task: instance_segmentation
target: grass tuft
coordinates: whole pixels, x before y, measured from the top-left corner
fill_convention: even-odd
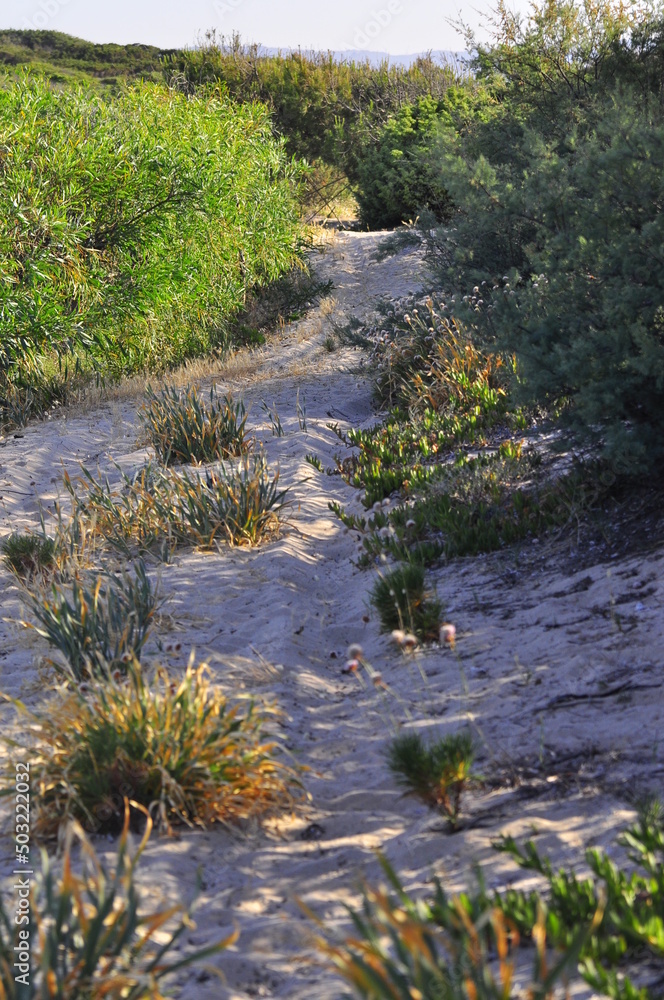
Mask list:
[[[247,440],[245,427],[247,416],[243,402],[234,403],[230,393],[221,402],[211,389],[209,405],[203,402],[193,387],[189,386],[182,391],[174,387],[165,387],[158,395],[148,386],[148,400],[141,413],[141,418],[159,461],[165,465],[181,463],[207,463],[242,455],[249,450],[250,444]]]
[[[138,849],[129,853],[129,808],[127,802],[114,868],[110,870],[101,862],[78,823],[69,825],[64,840],[63,857],[56,867],[63,873],[58,876],[46,852],[42,852],[40,875],[31,878],[29,952],[29,986],[26,990],[16,978],[24,971],[16,968],[21,952],[26,950],[26,928],[18,927],[14,913],[9,914],[0,900],[0,996],[5,1000],[21,1000],[27,996],[52,997],[74,1000],[90,997],[127,998],[134,1000],[165,1000],[160,982],[175,970],[204,960],[234,943],[238,933],[189,954],[169,954],[185,933],[189,936],[194,926],[190,909],[183,906],[156,908],[151,904],[144,905],[135,882],[135,869],[153,827],[148,816],[146,830]],[[78,856],[81,872],[74,870],[74,855]]]
[[[41,534],[23,533],[15,532],[2,541],[2,551],[5,563],[20,577],[30,577],[36,574],[52,569],[56,562],[56,543],[53,539]]]
[[[170,475],[150,464],[132,479],[123,472],[119,486],[112,486],[108,479],[96,479],[88,470],[83,469],[86,494],[80,494],[67,475],[64,482],[73,500],[75,516],[99,537],[124,553],[151,552],[165,558],[179,546],[191,545],[209,550],[222,541],[232,545],[254,545],[277,532],[280,524],[279,515],[285,505],[287,490],[279,490],[279,472],[271,476],[264,455],[244,456],[237,466],[220,465],[218,469],[208,469],[204,475],[184,472]]]
[[[425,587],[425,570],[421,564],[412,563],[405,564],[377,579],[369,597],[379,615],[382,631],[389,632],[398,629],[410,631],[422,642],[433,642],[438,640],[442,613],[441,601],[427,593]]]
[[[58,669],[78,680],[113,670],[125,671],[128,659],[139,656],[149,633],[157,606],[157,600],[143,562],[138,561],[133,577],[125,572],[122,576],[106,575],[76,578],[68,585],[52,585],[50,594],[39,592],[29,597],[29,605],[38,624],[25,623],[58,650],[65,664],[55,664]]]
[[[46,708],[31,713],[16,701],[14,705],[31,718],[34,744],[25,750],[29,753],[35,808],[33,831],[35,837],[52,837],[73,817],[88,831],[116,831],[122,826],[126,796],[147,810],[161,828],[169,832],[176,823],[205,826],[215,822],[237,823],[292,807],[302,789],[295,772],[278,759],[277,744],[263,733],[269,717],[277,714],[273,706],[239,699],[232,705],[212,682],[207,665],[195,666],[192,659],[183,675],[174,676],[161,666],[149,678],[136,660],[127,663],[125,677],[110,675],[94,677],[77,690],[60,690]]]
[[[471,735],[464,732],[450,734],[427,746],[419,733],[411,732],[402,734],[393,740],[388,749],[388,764],[398,783],[417,796],[430,806],[441,810],[449,820],[453,829],[458,825],[462,794],[473,776],[471,770],[476,750]]]

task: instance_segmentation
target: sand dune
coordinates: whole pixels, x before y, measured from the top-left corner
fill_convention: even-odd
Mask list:
[[[481,861],[493,886],[518,877],[505,859],[490,848],[497,834],[541,830],[540,842],[559,861],[576,861],[587,844],[609,845],[630,816],[628,792],[660,784],[664,767],[662,553],[577,568],[574,553],[554,540],[474,559],[458,560],[431,573],[458,636],[457,649],[433,648],[406,657],[365,617],[375,571],[356,568],[358,543],[327,508],[331,499],[359,512],[359,495],[337,475],[319,473],[304,458],[314,452],[329,470],[344,447],[327,425],[372,423],[371,372],[361,367],[362,355],[348,347],[328,353],[322,345],[333,324],[370,317],[379,298],[403,296],[422,287],[422,261],[412,252],[378,264],[372,260],[377,234],[344,233],[336,236],[314,265],[336,284],[330,298],[263,351],[242,354],[201,382],[240,394],[251,407],[249,423],[291,494],[288,521],[279,539],[261,548],[205,553],[184,551],[159,572],[165,612],[148,653],[177,636],[183,650],[169,661],[184,664],[191,649],[210,662],[223,689],[273,695],[285,713],[280,728],[293,759],[311,768],[305,780],[311,801],[297,814],[241,835],[218,829],[183,832],[179,839],[153,838],[141,870],[142,884],[165,898],[190,898],[199,867],[204,881],[190,944],[210,943],[235,923],[241,932],[238,944],[215,960],[227,979],[224,987],[206,971],[183,976],[176,992],[184,999],[272,997],[288,1000],[336,1000],[343,991],[333,974],[312,964],[308,940],[310,925],[295,902],[298,897],[333,925],[345,927],[344,903],[357,899],[358,877],[377,874],[376,848],[381,849],[416,893],[437,873],[453,888],[467,884],[471,863]],[[0,451],[1,532],[37,523],[39,507],[54,503],[64,466],[72,475],[78,466],[140,468],[148,451],[137,443],[136,400],[128,393],[86,411],[68,413],[6,438]],[[440,818],[397,790],[384,762],[384,743],[405,720],[445,732],[468,722],[482,742],[480,765],[488,784],[468,796],[467,820],[459,832],[450,836]],[[0,688],[34,702],[39,698],[39,660],[48,650],[15,623],[23,615],[20,592],[6,569],[0,570],[3,608]],[[356,641],[390,688],[386,692],[342,673],[346,647]],[[279,413],[286,434],[274,438],[261,400]],[[307,432],[301,430],[296,413],[296,392],[306,407]],[[11,711],[3,708],[2,725],[13,726]],[[9,843],[2,843],[2,864],[7,863]]]

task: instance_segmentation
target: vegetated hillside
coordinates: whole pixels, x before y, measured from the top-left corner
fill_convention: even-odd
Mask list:
[[[436,126],[421,130],[418,144],[407,131],[399,144],[399,120],[388,124],[367,159],[365,194],[373,187],[405,192],[413,177],[436,177],[448,193],[448,212],[442,220],[422,201],[419,226],[404,233],[405,241],[423,241],[434,265],[434,285],[445,290],[446,313],[461,322],[476,344],[486,343],[517,360],[511,387],[523,402],[559,417],[571,443],[595,450],[618,473],[658,472],[664,452],[664,337],[664,269],[660,252],[664,235],[664,149],[662,9],[625,8],[621,3],[584,3],[535,3],[528,19],[521,21],[502,8],[493,42],[476,46],[474,87],[466,87],[451,117],[442,106]],[[415,148],[405,171],[409,141]],[[392,155],[378,156],[383,144]]]
[[[368,61],[339,61],[330,53],[298,51],[275,55],[263,55],[260,46],[243,44],[238,34],[226,39],[209,31],[202,46],[170,54],[163,63],[168,78],[183,79],[192,89],[221,81],[232,96],[241,101],[259,100],[271,107],[277,131],[284,136],[290,154],[341,166],[352,178],[359,144],[367,141],[392,112],[424,95],[440,98],[451,85],[459,82],[462,71],[458,65],[445,62],[439,63],[429,56],[417,59],[410,67],[392,65],[386,60],[376,67]]]
[[[0,193],[0,309],[4,326],[0,355],[0,405],[10,410],[14,399],[27,393],[45,402],[75,375],[110,375],[159,369],[228,343],[230,320],[246,302],[247,294],[276,280],[299,260],[303,237],[297,200],[298,170],[272,135],[267,109],[259,105],[239,107],[220,94],[191,99],[161,86],[140,84],[124,89],[118,97],[105,99],[88,88],[68,87],[57,93],[44,77],[6,75],[0,82],[0,147],[3,151]]]
[[[58,80],[87,80],[107,85],[113,85],[123,80],[142,79],[156,81],[162,81],[162,60],[173,54],[171,50],[163,50],[153,46],[142,44],[121,45],[112,43],[97,44],[56,31],[40,30],[0,30],[0,63],[8,67],[30,66]]]

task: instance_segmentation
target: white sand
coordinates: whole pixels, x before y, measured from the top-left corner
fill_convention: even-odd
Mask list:
[[[397,297],[420,287],[422,267],[415,253],[377,264],[371,260],[376,234],[339,234],[315,266],[336,283],[332,298],[285,332],[277,347],[240,357],[205,381],[243,394],[251,409],[250,424],[291,492],[290,520],[278,541],[264,547],[207,554],[184,551],[160,572],[168,624],[153,640],[182,642],[182,653],[169,662],[184,664],[190,650],[211,661],[222,688],[274,695],[286,714],[283,732],[295,760],[312,768],[305,781],[312,802],[296,816],[241,837],[219,829],[183,832],[179,840],[155,837],[145,853],[141,879],[146,888],[166,898],[190,898],[200,865],[204,884],[189,945],[209,943],[237,924],[240,942],[214,962],[227,976],[223,991],[216,978],[188,973],[177,988],[182,999],[268,997],[296,1000],[336,1000],[343,991],[335,977],[306,960],[309,924],[296,905],[297,896],[329,921],[345,927],[344,902],[357,900],[358,877],[378,873],[374,850],[383,850],[410,888],[423,891],[433,873],[455,889],[467,883],[471,863],[483,862],[491,886],[519,876],[489,845],[502,832],[527,834],[535,824],[542,832],[540,842],[558,861],[577,862],[588,844],[608,845],[632,814],[626,802],[635,785],[662,787],[664,715],[662,697],[662,553],[565,574],[559,544],[549,541],[522,551],[456,561],[431,573],[458,634],[457,653],[436,647],[407,659],[379,632],[374,615],[367,624],[367,596],[376,574],[356,569],[357,543],[327,508],[331,499],[360,512],[359,495],[338,476],[318,473],[304,459],[315,452],[329,469],[344,447],[326,425],[334,420],[342,427],[372,422],[370,373],[357,370],[362,356],[348,347],[330,354],[321,347],[330,323],[369,316],[379,296]],[[0,451],[1,532],[36,523],[38,504],[53,502],[64,466],[73,474],[79,461],[106,469],[115,458],[126,468],[140,467],[147,453],[136,445],[135,402],[130,397],[31,426],[19,437],[8,436]],[[483,743],[479,768],[490,777],[503,777],[503,787],[473,792],[467,798],[468,825],[450,836],[440,818],[397,790],[384,762],[384,749],[397,724],[409,718],[446,733],[469,720]],[[22,617],[20,594],[9,572],[0,569],[3,607],[0,688],[9,694],[38,700],[38,661],[48,648],[9,620]],[[359,642],[392,691],[387,696],[341,673],[350,642]],[[273,437],[259,400],[276,405],[286,436]],[[296,414],[296,390],[306,405],[307,434],[300,430]],[[320,825],[320,839],[301,838],[311,822]],[[4,840],[0,862],[9,871],[10,843]],[[10,725],[11,711],[3,709],[3,725]]]

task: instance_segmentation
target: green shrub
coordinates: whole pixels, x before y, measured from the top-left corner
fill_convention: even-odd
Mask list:
[[[425,573],[423,565],[407,563],[377,579],[371,592],[370,599],[379,614],[382,630],[389,632],[397,629],[411,631],[421,642],[438,641],[442,609],[442,605],[438,599],[427,594],[425,587]]]
[[[29,606],[38,624],[27,624],[59,651],[65,664],[56,664],[57,668],[78,680],[110,670],[124,671],[131,656],[138,657],[150,631],[157,607],[157,600],[143,562],[138,561],[133,577],[127,573],[119,577],[108,574],[96,577],[75,578],[70,585],[52,585],[51,597],[41,593],[29,596]]]
[[[235,823],[291,807],[301,791],[295,772],[278,759],[276,743],[265,735],[266,723],[275,710],[269,705],[258,707],[247,701],[231,704],[212,682],[207,667],[190,665],[176,677],[162,667],[148,677],[136,660],[127,663],[125,677],[93,676],[78,690],[60,690],[45,707],[29,714],[35,739],[25,748],[31,762],[31,780],[34,799],[33,836],[52,837],[73,817],[88,830],[117,831],[122,825],[127,797],[149,812],[165,831],[171,831],[174,823],[203,826],[216,822]],[[21,712],[28,712],[20,703],[15,703]]]
[[[376,398],[380,405],[392,408],[382,423],[365,430],[351,429],[343,441],[357,448],[355,453],[339,462],[340,471],[351,484],[364,488],[364,505],[369,507],[396,491],[414,493],[441,475],[441,456],[445,458],[454,447],[485,442],[495,424],[520,425],[522,417],[518,412],[511,412],[506,391],[510,367],[500,355],[478,349],[463,326],[444,315],[444,306],[435,307],[432,299],[428,298],[408,312],[399,306],[383,320],[371,354],[376,373],[374,382]]]
[[[360,154],[358,168],[358,202],[361,222],[372,229],[393,228],[406,221],[415,219],[422,209],[428,208],[440,222],[450,215],[451,203],[438,166],[432,162],[431,148],[444,113],[444,100],[438,101],[427,95],[419,98],[415,104],[404,106],[382,126],[375,141],[368,143]]]
[[[5,1000],[24,1000],[28,997],[57,997],[61,1000],[83,1000],[90,997],[126,998],[130,1000],[166,1000],[160,983],[169,975],[220,952],[237,940],[237,933],[189,954],[173,956],[169,954],[180,939],[192,931],[191,910],[182,906],[157,908],[144,902],[135,883],[136,868],[153,826],[148,815],[146,832],[137,850],[129,851],[129,810],[127,806],[115,864],[110,870],[101,862],[77,823],[69,826],[65,835],[63,854],[56,867],[63,869],[60,875],[44,850],[41,855],[41,874],[31,877],[29,924],[17,926],[14,912],[9,913],[0,900],[0,996]],[[25,930],[29,933],[30,962],[20,963],[21,948],[25,945]],[[163,930],[177,916],[175,930]],[[28,965],[28,975],[16,965]],[[82,871],[75,870],[77,860]]]
[[[402,734],[393,740],[388,749],[388,764],[398,783],[423,800],[427,805],[441,810],[448,819],[453,830],[458,824],[462,795],[472,776],[471,769],[476,750],[471,735],[463,732],[451,734],[427,745],[418,732]]]
[[[214,390],[210,391],[210,404],[204,404],[193,386],[180,391],[173,387],[164,387],[158,395],[148,388],[148,402],[144,406],[140,416],[160,462],[166,465],[178,463],[209,463],[219,459],[240,456],[248,450],[245,426],[247,417],[243,402],[234,403],[230,392],[222,402],[215,397]]]
[[[164,61],[166,79],[186,90],[195,90],[222,82],[233,99],[244,102],[261,101],[270,108],[276,130],[286,141],[289,154],[341,168],[355,184],[359,149],[371,139],[385,121],[404,104],[413,104],[420,96],[431,95],[437,100],[464,75],[460,68],[449,64],[439,65],[430,57],[419,58],[408,68],[385,61],[374,67],[369,61],[336,61],[332,54],[298,51],[285,54],[260,55],[260,45],[244,45],[237,33],[226,39],[210,31],[200,46],[170,54]]]
[[[422,237],[438,262],[438,279],[454,291],[447,304],[475,333],[475,337],[517,357],[518,378],[513,384],[522,399],[559,414],[570,441],[596,448],[617,471],[633,474],[657,468],[664,453],[664,420],[660,394],[664,380],[664,274],[659,253],[664,231],[661,177],[664,166],[664,117],[658,96],[661,86],[661,11],[616,3],[598,5],[557,2],[532,4],[527,19],[511,14],[504,5],[499,9],[494,40],[477,48],[476,68],[493,100],[488,112],[472,116],[463,129],[442,131],[431,161],[437,163],[456,208],[452,225],[443,230],[430,219],[424,220]]]
[[[30,576],[36,573],[51,569],[54,565],[56,557],[56,542],[47,536],[38,534],[14,532],[7,538],[2,541],[2,550],[5,562],[18,576]]]
[[[664,830],[661,811],[648,804],[639,810],[639,820],[618,837],[618,844],[628,852],[629,867],[621,867],[603,851],[593,848],[586,851],[585,860],[591,876],[582,878],[572,870],[554,870],[549,860],[541,856],[532,840],[520,847],[511,837],[504,837],[495,846],[513,858],[521,869],[539,876],[544,880],[545,892],[510,890],[496,895],[494,902],[525,938],[533,937],[534,916],[545,900],[545,930],[552,946],[561,949],[569,949],[583,927],[599,914],[593,934],[586,938],[580,953],[579,973],[595,993],[617,1000],[638,997],[644,1000],[654,1000],[660,994],[659,988],[643,984],[643,972],[649,970],[648,980],[658,985],[664,971]]]
[[[229,320],[245,302],[247,293],[279,277],[299,260],[303,232],[297,218],[296,195],[298,171],[272,136],[268,110],[257,105],[238,107],[217,91],[195,99],[155,85],[137,85],[123,90],[116,99],[106,100],[87,89],[67,88],[57,91],[39,76],[5,74],[0,80],[0,147],[4,150],[0,191],[0,308],[3,318],[3,338],[0,350],[0,406],[17,388],[31,388],[41,400],[57,385],[90,372],[112,376],[144,369],[161,369],[194,354],[225,345]]]

